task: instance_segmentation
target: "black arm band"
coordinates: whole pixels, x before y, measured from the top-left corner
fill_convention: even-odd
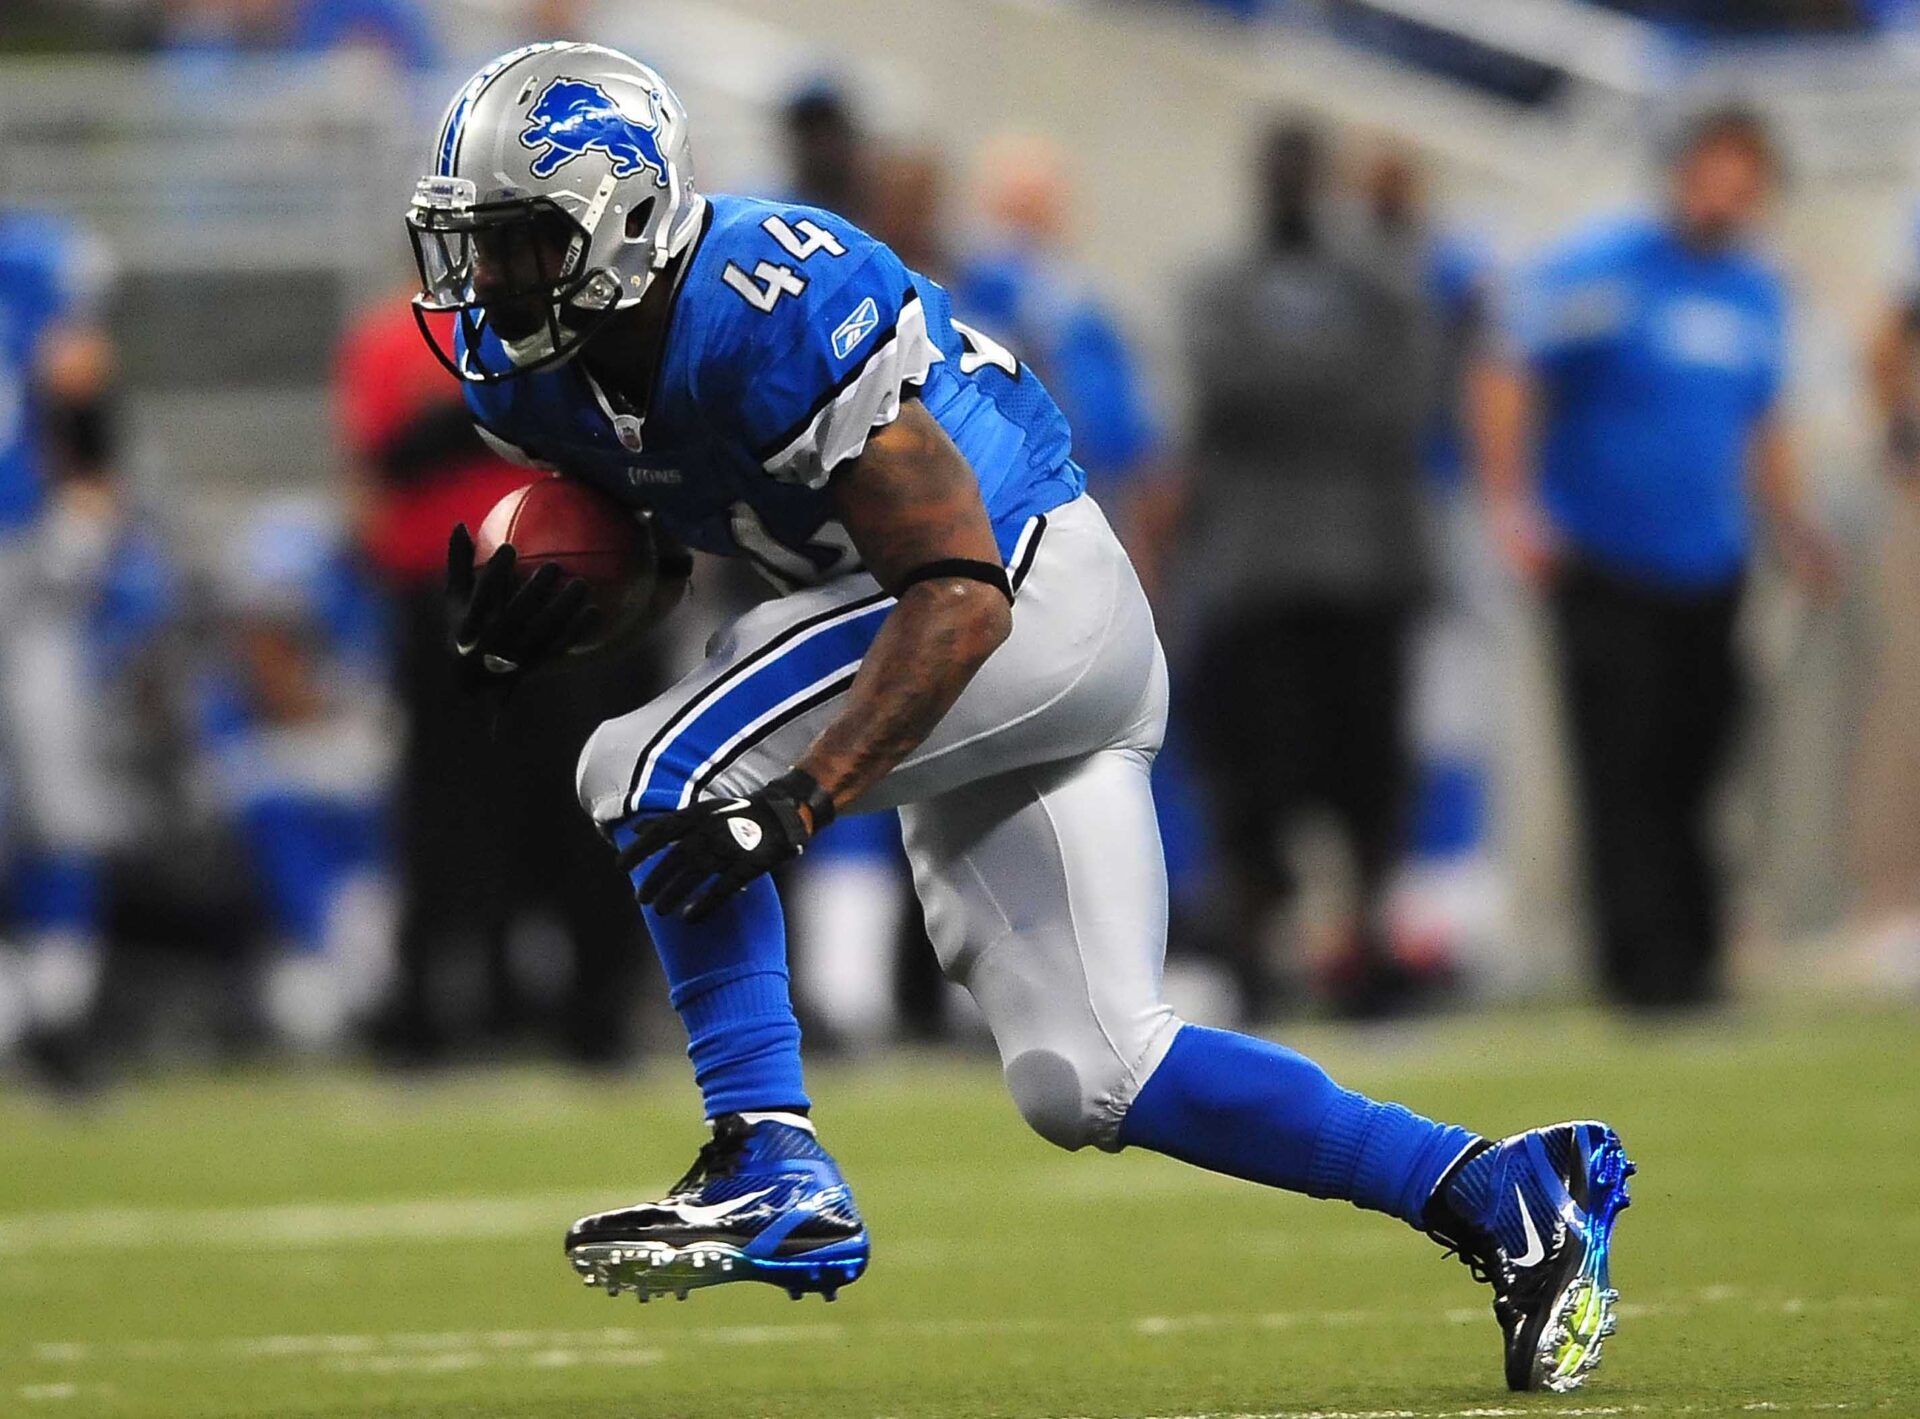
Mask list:
[[[984,583],[999,591],[1011,606],[1015,598],[1005,568],[995,563],[965,558],[939,559],[925,564],[904,575],[894,593],[897,597],[917,583],[939,578],[960,578]]]
[[[808,771],[797,767],[767,785],[769,789],[779,789],[793,801],[805,805],[811,817],[812,831],[816,834],[828,826],[838,814],[832,796]]]

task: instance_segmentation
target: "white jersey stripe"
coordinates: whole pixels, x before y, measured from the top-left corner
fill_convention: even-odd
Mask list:
[[[923,383],[932,367],[946,358],[928,334],[923,303],[916,299],[904,304],[893,336],[869,356],[859,374],[796,435],[762,464],[775,479],[814,488],[823,487],[834,467],[861,452],[872,430],[892,422],[898,415],[904,387]]]

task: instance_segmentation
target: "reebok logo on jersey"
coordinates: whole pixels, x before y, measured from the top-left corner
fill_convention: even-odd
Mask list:
[[[832,334],[832,347],[837,358],[844,359],[868,337],[879,326],[879,316],[874,298],[868,297],[862,301]]]
[[[734,817],[729,819],[727,826],[732,835],[743,850],[751,852],[758,848],[763,838],[763,831],[760,825],[751,819],[743,817]]]

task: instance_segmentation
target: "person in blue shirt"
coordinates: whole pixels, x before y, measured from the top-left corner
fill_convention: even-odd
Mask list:
[[[288,497],[264,500],[250,509],[220,564],[221,647],[195,686],[194,705],[204,780],[232,826],[265,921],[274,937],[260,982],[265,1020],[285,1042],[307,1048],[337,1044],[385,983],[386,965],[355,909],[382,896],[386,855],[385,813],[392,758],[387,703],[378,683],[386,658],[383,608],[324,505]]]
[[[1139,1146],[1277,1187],[1354,1201],[1443,1239],[1494,1285],[1511,1386],[1571,1388],[1597,1363],[1612,1307],[1606,1257],[1629,1166],[1612,1129],[1571,1123],[1495,1142],[1339,1088],[1315,1063],[1269,1042],[1183,1023],[1160,996],[1168,894],[1148,777],[1167,717],[1166,667],[1143,590],[1073,458],[1067,422],[1039,379],[1004,346],[954,317],[947,294],[854,224],[824,209],[702,193],[693,183],[685,111],[656,72],[601,46],[553,42],[511,52],[476,74],[446,112],[408,219],[424,282],[418,308],[455,315],[452,349],[439,347],[488,438],[630,508],[653,543],[670,600],[689,546],[751,562],[776,593],[717,633],[701,666],[653,701],[598,728],[578,762],[578,796],[631,873],[688,1045],[712,1136],[666,1197],[580,1219],[565,1238],[569,1263],[589,1285],[647,1296],[748,1280],[830,1297],[868,1267],[868,1230],[812,1116],[789,991],[784,921],[770,871],[796,857],[841,814],[896,808],[941,966],[976,999],[1000,1049],[1009,1093],[1033,1129],[1062,1148]],[[480,564],[464,527],[449,542],[456,673],[475,688],[503,690],[595,634],[587,587],[550,562],[523,578],[510,544]]]
[[[955,308],[968,319],[1018,346],[1046,382],[1075,431],[1075,458],[1088,472],[1090,489],[1118,510],[1124,489],[1162,450],[1129,342],[1089,279],[1061,254],[1067,225],[1066,183],[1059,156],[1043,139],[1006,137],[984,149],[985,203],[994,236],[963,262],[952,286]]]
[[[1563,242],[1522,277],[1513,301],[1509,353],[1480,383],[1482,478],[1497,544],[1513,571],[1551,593],[1582,800],[1602,978],[1612,997],[1635,1006],[1686,1006],[1715,995],[1724,900],[1706,815],[1740,697],[1733,628],[1762,516],[1789,570],[1815,590],[1832,584],[1832,559],[1824,537],[1802,508],[1780,397],[1785,362],[1786,290],[1753,241],[1776,178],[1777,156],[1765,124],[1744,109],[1719,109],[1697,117],[1678,144],[1664,213],[1606,220]]]

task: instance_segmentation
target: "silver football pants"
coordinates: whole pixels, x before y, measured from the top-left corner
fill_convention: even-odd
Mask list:
[[[1169,1046],[1180,1023],[1159,997],[1166,928],[1166,882],[1148,776],[1165,730],[1168,676],[1148,605],[1126,556],[1095,503],[1083,497],[1028,524],[1009,564],[1017,588],[1012,631],[926,741],[852,811],[900,808],[906,849],[943,971],[974,995],[995,1037],[1010,1090],[1028,1123],[1060,1147],[1117,1146],[1118,1124]],[[704,795],[744,796],[785,772],[838,711],[845,689],[893,602],[865,575],[761,604],[717,635],[704,664],[648,706],[602,725],[584,748],[577,779],[582,803],[601,824],[685,805]]]

